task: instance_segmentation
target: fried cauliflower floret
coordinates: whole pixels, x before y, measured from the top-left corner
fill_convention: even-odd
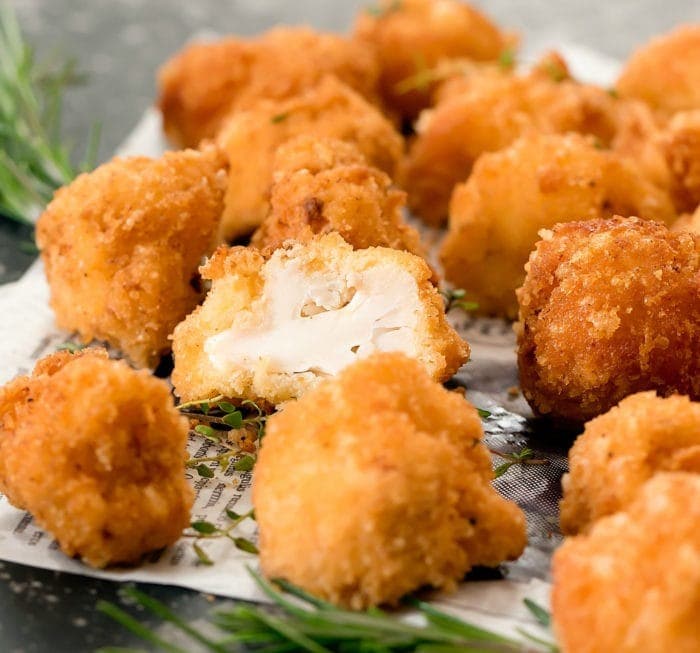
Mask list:
[[[356,609],[381,604],[394,604],[405,594],[424,585],[452,589],[473,565],[495,566],[521,554],[526,542],[524,513],[514,504],[501,497],[490,485],[493,475],[488,451],[481,442],[482,430],[477,412],[463,397],[448,391],[431,379],[419,362],[398,353],[379,353],[349,366],[337,377],[329,379],[269,419],[254,478],[253,498],[260,535],[260,562],[265,575],[285,578],[317,596]]]
[[[441,257],[447,279],[456,286],[467,289],[477,302],[481,313],[515,318],[518,309],[515,291],[525,278],[524,266],[537,240],[540,229],[549,228],[560,222],[600,217],[610,217],[614,214],[637,215],[670,223],[676,216],[668,195],[643,177],[635,166],[608,151],[600,151],[586,138],[577,134],[547,135],[534,132],[501,151],[480,156],[468,181],[456,187],[451,200],[449,230],[441,251]]]
[[[669,123],[662,137],[662,145],[666,160],[670,171],[673,197],[679,212],[694,212],[700,205],[700,109],[695,111],[679,113],[674,116]]]
[[[472,6],[458,0],[404,0],[398,3],[393,0],[381,0],[377,11],[366,9],[359,14],[355,27],[355,35],[359,41],[376,50],[381,69],[380,86],[383,98],[389,109],[407,119],[414,119],[422,109],[430,104],[430,88],[403,89],[401,85],[421,71],[419,66],[429,70],[446,59],[465,58],[481,61],[494,60],[513,42],[512,37],[505,34],[483,14]]]
[[[78,354],[58,353],[38,361],[32,377],[21,376],[0,389],[0,489],[12,504],[31,513],[39,525],[53,535],[66,555],[79,557],[93,567],[137,562],[143,554],[174,543],[188,523],[193,494],[184,476],[188,422],[175,410],[167,384],[144,371],[133,371],[122,361],[109,360],[104,350],[90,349]]]
[[[196,43],[187,47],[164,65],[159,73],[159,107],[163,115],[164,128],[170,140],[181,146],[196,146],[202,139],[215,137],[225,118],[231,111],[247,107],[263,98],[282,99],[289,98],[315,85],[324,75],[332,74],[371,101],[376,101],[379,70],[375,55],[363,45],[341,36],[328,33],[318,33],[307,27],[284,27],[273,29],[256,38],[245,40],[230,37],[211,43]]]
[[[139,366],[156,366],[160,356],[171,349],[168,337],[172,330],[202,299],[197,269],[202,257],[209,254],[219,242],[218,234],[226,181],[225,162],[217,149],[211,147],[204,150],[168,153],[155,161],[144,157],[116,158],[90,173],[81,175],[68,186],[58,191],[37,224],[37,238],[51,291],[51,303],[59,327],[79,333],[84,342],[103,340],[118,348]]]
[[[634,501],[625,511],[598,521],[589,534],[567,539],[554,555],[553,569],[554,581],[552,600],[554,629],[563,653],[598,653],[603,652],[628,653],[694,653],[700,649],[700,541],[700,475],[678,472],[660,474],[645,484]]]
[[[410,253],[386,248],[352,249],[339,234],[331,233],[306,244],[297,243],[276,251],[267,262],[257,251],[245,248],[219,249],[201,273],[214,283],[205,303],[175,329],[173,346],[175,363],[172,380],[177,394],[185,401],[222,394],[230,398],[260,399],[275,405],[300,396],[324,378],[338,374],[347,365],[376,351],[400,351],[418,359],[434,379],[443,381],[451,377],[468,357],[469,348],[446,321],[442,299],[430,281],[431,271],[422,259]]]
[[[332,138],[354,143],[370,165],[393,176],[403,152],[403,139],[380,111],[351,89],[332,77],[326,77],[318,85],[291,99],[262,101],[247,111],[238,112],[231,116],[219,135],[219,143],[226,153],[230,164],[229,185],[226,195],[223,225],[225,237],[231,240],[250,233],[261,224],[269,211],[269,197],[275,151],[280,145],[299,135]]]
[[[270,203],[270,213],[253,236],[251,243],[266,253],[272,252],[290,239],[306,243],[319,234],[338,232],[354,249],[382,246],[409,251],[420,256],[425,255],[418,232],[404,222],[401,211],[405,203],[405,193],[392,188],[390,177],[369,165],[355,145],[334,139],[321,139],[308,136],[301,136],[278,148],[275,158]]]
[[[644,392],[625,398],[617,407],[587,423],[584,433],[577,439],[569,454],[569,473],[563,477],[564,498],[561,503],[561,524],[563,532],[570,534],[585,531],[600,518],[623,509],[634,499],[642,485],[658,471],[677,471],[700,472],[700,405],[683,396],[659,397],[653,392]]]
[[[700,399],[700,238],[686,232],[674,234],[656,222],[618,218],[562,224],[544,234],[530,258],[523,287],[519,290],[518,361],[522,391],[534,412],[583,422],[609,410],[627,395],[646,390],[656,390],[662,397],[677,393]]]
[[[623,97],[631,97],[645,101],[654,109],[667,116],[679,111],[700,109],[700,24],[687,24],[679,27],[668,33],[653,39],[636,51],[627,62],[616,85],[617,92]]]
[[[525,75],[497,75],[487,72],[481,75],[473,75],[467,88],[462,92],[449,96],[435,107],[422,113],[416,125],[417,134],[404,161],[398,179],[408,193],[409,206],[415,214],[431,225],[441,225],[447,217],[449,200],[455,185],[466,180],[480,154],[502,149],[529,132],[558,133],[576,132],[593,136],[601,147],[610,147],[619,128],[618,102],[603,89],[578,83],[565,77],[566,73],[557,69],[549,75],[539,67]]]

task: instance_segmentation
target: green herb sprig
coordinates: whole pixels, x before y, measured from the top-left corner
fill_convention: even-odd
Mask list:
[[[445,312],[449,313],[452,309],[457,308],[467,312],[476,310],[480,307],[476,301],[465,300],[466,292],[464,289],[447,289],[445,290],[441,290],[440,292],[445,302]]]
[[[531,448],[525,447],[518,452],[510,453],[503,453],[491,450],[491,453],[507,461],[497,466],[494,470],[495,478],[499,478],[505,474],[510,468],[516,465],[545,465],[549,464],[549,460],[535,458],[535,453]]]
[[[33,51],[25,40],[15,15],[7,2],[0,0],[0,215],[31,225],[52,197],[56,189],[71,182],[79,171],[91,169],[95,164],[99,134],[99,124],[93,127],[88,137],[84,160],[77,168],[73,166],[69,149],[62,144],[60,130],[63,91],[67,85],[81,81],[72,60],[51,71],[43,70],[36,64]]]
[[[340,609],[283,580],[276,580],[273,585],[249,568],[256,583],[272,602],[274,606],[240,605],[215,613],[214,623],[222,633],[222,637],[216,640],[206,636],[181,619],[160,602],[133,588],[124,590],[122,594],[133,602],[171,624],[209,651],[220,653],[245,650],[253,650],[259,653],[275,653],[289,651],[306,651],[312,653],[352,652],[381,653],[517,653],[554,653],[559,649],[551,642],[521,630],[522,640],[501,635],[457,618],[417,599],[410,598],[405,602],[422,615],[426,625],[419,626],[408,624],[377,608],[356,612]],[[164,640],[125,611],[111,603],[100,601],[96,608],[160,650],[172,653],[185,653],[185,649],[179,648]]]
[[[186,532],[182,536],[196,538],[193,544],[193,548],[200,562],[206,565],[213,565],[214,561],[210,558],[201,546],[199,542],[204,539],[226,538],[232,541],[235,547],[247,553],[258,554],[258,550],[255,544],[247,538],[234,535],[233,531],[243,522],[248,519],[254,519],[254,509],[243,514],[239,514],[227,508],[225,513],[230,522],[226,527],[222,528],[211,522],[203,520],[192,522],[190,526],[192,531]]]

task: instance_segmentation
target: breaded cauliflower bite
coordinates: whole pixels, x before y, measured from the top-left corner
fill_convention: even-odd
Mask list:
[[[694,212],[700,205],[700,110],[677,113],[670,121],[661,138],[663,151],[670,173],[673,197],[679,212]]]
[[[353,249],[335,232],[305,244],[297,243],[276,251],[267,262],[259,252],[246,248],[219,249],[202,271],[204,277],[212,280],[212,287],[204,303],[175,329],[173,346],[175,365],[171,381],[183,402],[222,394],[229,398],[259,399],[275,404],[298,397],[326,377],[335,375],[349,364],[376,351],[400,351],[419,360],[432,378],[442,381],[451,377],[468,357],[469,347],[445,320],[443,300],[430,281],[432,272],[424,260],[410,253],[387,248]]]
[[[422,113],[416,125],[417,134],[402,165],[398,180],[408,193],[409,206],[416,215],[432,226],[443,224],[447,216],[449,200],[455,185],[466,180],[480,154],[502,149],[530,131],[557,133],[577,132],[595,137],[601,147],[611,146],[620,128],[619,101],[602,89],[570,80],[563,63],[557,65],[555,59],[547,57],[548,65],[543,64],[525,75],[497,75],[487,70],[482,74],[472,74],[464,91],[451,93],[435,107]]]
[[[421,72],[421,68],[430,69],[447,59],[496,60],[514,39],[504,33],[483,14],[473,7],[458,0],[382,0],[376,8],[363,10],[358,16],[355,27],[355,38],[377,52],[381,73],[380,81],[382,96],[388,108],[406,119],[414,119],[422,109],[429,105],[430,97],[429,88],[404,89],[402,84]]]
[[[155,367],[161,355],[170,351],[169,336],[175,326],[195,307],[202,297],[198,267],[203,256],[210,254],[219,242],[219,228],[226,182],[225,160],[214,146],[202,150],[168,153],[156,160],[143,157],[116,158],[88,174],[81,175],[68,186],[59,190],[37,223],[37,238],[51,291],[50,302],[60,328],[79,333],[84,342],[103,340],[118,348],[139,366]]]
[[[0,389],[0,489],[14,506],[31,512],[37,523],[55,537],[64,553],[97,568],[113,564],[138,562],[142,555],[176,542],[188,523],[194,495],[184,476],[188,423],[175,409],[167,384],[144,371],[133,371],[125,362],[109,360],[105,350],[89,349],[77,354],[57,353],[38,361],[32,376],[21,376]]]
[[[570,534],[585,531],[600,518],[623,509],[634,499],[643,483],[659,471],[677,471],[700,472],[700,404],[678,395],[660,399],[654,392],[644,392],[625,398],[617,407],[587,423],[584,432],[576,441],[569,454],[569,473],[563,477],[564,498],[561,503],[561,525],[563,532]]]
[[[405,250],[420,256],[425,255],[418,232],[404,221],[401,211],[405,203],[405,193],[392,187],[391,180],[385,173],[367,164],[363,156],[354,144],[332,139],[301,136],[280,147],[275,154],[270,202],[270,213],[253,236],[251,244],[269,254],[290,239],[306,243],[318,235],[335,231],[357,250],[378,245]]]
[[[230,166],[229,185],[226,196],[223,222],[224,236],[230,240],[250,233],[261,224],[269,211],[269,199],[275,150],[283,143],[300,135],[333,138],[354,143],[371,165],[393,176],[403,152],[403,139],[380,111],[346,85],[332,77],[326,77],[318,85],[291,99],[262,101],[248,110],[233,114],[219,134],[218,141],[227,154]]]
[[[679,27],[668,33],[653,39],[636,51],[628,60],[616,84],[616,90],[623,97],[630,97],[642,100],[663,115],[669,116],[678,111],[700,109],[700,24],[687,24]]]
[[[397,602],[403,595],[424,585],[450,589],[475,565],[494,566],[520,555],[526,543],[525,518],[519,507],[498,495],[489,482],[493,479],[489,452],[481,442],[482,428],[477,412],[464,398],[433,381],[420,363],[398,353],[379,353],[349,366],[335,378],[327,380],[270,418],[254,475],[253,498],[260,535],[260,562],[266,576],[285,578],[315,595],[354,609]]]
[[[530,258],[523,287],[519,290],[518,361],[522,392],[535,413],[583,422],[607,411],[628,395],[651,389],[662,395],[683,394],[700,400],[700,238],[688,232],[672,233],[658,223],[634,218],[614,218],[562,224],[544,234]]]
[[[678,472],[660,474],[646,483],[626,510],[596,522],[589,534],[568,538],[554,554],[553,569],[554,583],[552,601],[554,629],[563,653],[669,653],[696,653],[700,648],[700,543],[700,475]]]
[[[636,166],[610,152],[597,149],[590,140],[578,134],[548,135],[532,132],[501,151],[482,155],[467,182],[456,187],[451,200],[449,230],[440,252],[446,278],[457,287],[465,288],[478,303],[480,313],[516,318],[518,309],[515,292],[525,278],[524,266],[537,240],[540,229],[549,228],[560,222],[610,216],[615,214],[636,215],[669,223],[675,218],[674,208],[668,194],[644,178]]]
[[[332,74],[372,102],[377,100],[379,70],[375,54],[363,45],[340,35],[316,32],[307,27],[279,27],[252,39],[227,38],[211,43],[196,43],[187,47],[164,65],[159,72],[159,104],[166,134],[178,146],[197,146],[202,139],[215,137],[225,118],[231,111],[246,107],[263,98],[282,99],[291,97],[313,86],[325,75]]]

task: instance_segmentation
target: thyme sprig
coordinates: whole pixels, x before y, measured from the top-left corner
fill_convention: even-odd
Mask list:
[[[260,653],[274,653],[286,651],[306,651],[312,653],[323,653],[361,651],[376,653],[410,652],[425,653],[555,653],[558,648],[551,642],[521,630],[522,639],[501,635],[450,615],[421,600],[410,598],[405,601],[423,617],[426,625],[420,626],[409,624],[382,610],[374,608],[359,613],[338,608],[283,580],[268,582],[253,570],[247,569],[257,584],[272,602],[273,606],[243,604],[215,613],[213,623],[223,634],[218,640],[209,637],[185,622],[161,603],[135,588],[122,590],[124,596],[175,627],[209,651],[220,653],[253,649]],[[186,649],[178,648],[165,640],[125,611],[110,602],[100,601],[96,608],[160,651],[184,653]]]
[[[214,562],[203,549],[199,542],[204,539],[226,538],[232,541],[235,547],[247,553],[258,554],[257,546],[249,539],[232,534],[240,524],[248,519],[254,519],[254,510],[239,514],[227,508],[225,513],[229,521],[228,525],[222,528],[211,522],[204,520],[195,521],[190,524],[191,530],[183,533],[184,537],[195,537],[193,548],[200,562],[206,565],[213,565]]]
[[[76,168],[71,161],[71,152],[61,141],[62,96],[66,86],[81,80],[76,71],[74,61],[69,61],[51,70],[43,69],[36,64],[33,50],[26,42],[14,13],[7,2],[0,0],[0,215],[31,225],[51,199],[56,189],[72,181],[78,172],[94,167],[99,137],[99,125],[95,125],[88,136],[84,160]]]
[[[465,299],[466,295],[466,291],[463,289],[443,289],[440,292],[445,302],[445,312],[449,313],[452,309],[457,308],[467,312],[476,310],[480,307],[477,302]]]
[[[535,458],[535,453],[531,448],[525,447],[518,452],[508,453],[504,453],[492,450],[491,453],[507,461],[497,466],[494,470],[495,479],[501,477],[512,467],[516,465],[545,465],[549,464],[549,460]]]

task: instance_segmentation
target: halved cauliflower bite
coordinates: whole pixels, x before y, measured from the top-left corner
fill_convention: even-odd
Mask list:
[[[452,589],[473,565],[495,566],[520,555],[526,543],[525,518],[518,506],[500,496],[490,483],[493,477],[489,452],[483,444],[481,422],[476,410],[458,393],[450,392],[431,379],[422,364],[401,354],[383,352],[352,364],[336,377],[328,379],[269,419],[254,477],[253,498],[260,535],[260,563],[266,576],[282,577],[323,598],[356,609],[378,604],[395,603],[405,594],[424,585]]]
[[[433,379],[442,381],[451,377],[468,357],[469,347],[446,321],[441,297],[430,281],[432,271],[422,259],[410,253],[386,248],[355,250],[334,232],[304,244],[297,243],[276,251],[267,261],[255,250],[243,248],[220,248],[202,271],[204,277],[212,280],[212,288],[203,305],[175,329],[173,340],[175,363],[172,378],[176,393],[185,401],[222,394],[230,398],[263,400],[276,404],[298,397],[325,377],[335,375],[352,362],[376,351],[400,351],[420,361]]]

